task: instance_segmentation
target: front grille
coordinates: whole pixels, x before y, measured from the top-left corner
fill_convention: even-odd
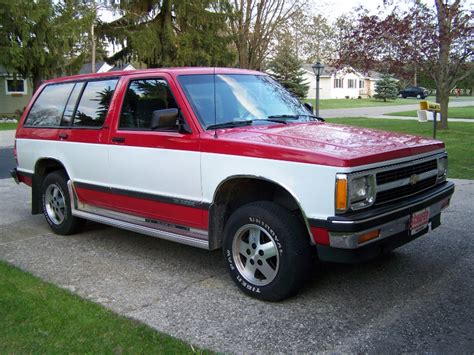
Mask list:
[[[432,160],[408,166],[405,166],[401,168],[381,172],[376,174],[377,185],[379,186],[391,182],[407,178],[415,174],[419,174],[433,170],[437,169],[437,159]],[[417,186],[418,184],[414,185]]]
[[[381,204],[390,201],[406,197],[407,196],[415,194],[435,185],[438,177],[434,176],[427,179],[420,181],[414,185],[407,185],[396,188],[378,193],[376,199],[376,204]]]

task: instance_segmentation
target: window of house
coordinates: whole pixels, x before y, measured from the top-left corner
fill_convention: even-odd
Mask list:
[[[365,89],[365,84],[364,80],[359,80],[359,88],[363,89],[364,87]]]
[[[340,79],[336,78],[335,80],[334,78],[334,88],[343,88],[343,80],[341,77]]]
[[[46,86],[42,91],[36,100],[29,112],[24,124],[25,126],[44,127],[56,127],[60,125],[63,112],[70,94],[75,84],[73,83],[65,83],[63,84],[54,84]]]
[[[118,80],[116,79],[109,79],[107,80],[93,81],[87,82],[86,86],[83,92],[79,103],[74,115],[73,124],[74,127],[101,127],[103,124],[106,118],[111,100]]]
[[[358,87],[356,85],[357,81],[354,79],[348,79],[348,88],[354,88]]]
[[[6,86],[6,94],[10,95],[13,94],[27,94],[27,87],[26,80],[18,78],[10,78],[12,79],[7,79],[5,80]]]
[[[120,118],[119,129],[146,130],[150,130],[153,112],[157,110],[173,108],[179,108],[165,79],[144,79],[131,81],[128,88],[123,104]]]

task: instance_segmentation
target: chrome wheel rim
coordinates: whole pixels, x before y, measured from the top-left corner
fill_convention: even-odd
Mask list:
[[[250,224],[242,226],[235,234],[233,241],[233,258],[236,266],[239,272],[246,281],[258,286],[265,286],[272,282],[278,273],[279,265],[279,255],[277,245],[273,237],[264,229],[257,225]]]
[[[47,188],[45,192],[45,204],[46,212],[50,220],[56,225],[58,225],[64,222],[66,214],[66,209],[65,198],[63,192],[59,186],[55,184],[50,184]]]

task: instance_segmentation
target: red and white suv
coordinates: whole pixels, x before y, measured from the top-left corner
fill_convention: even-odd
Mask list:
[[[381,255],[426,233],[439,225],[441,210],[448,205],[455,186],[446,180],[447,156],[444,143],[424,138],[326,123],[314,116],[295,98],[268,76],[259,72],[234,69],[194,68],[178,68],[133,71],[66,77],[45,82],[37,91],[22,117],[16,135],[17,169],[11,172],[14,179],[32,186],[32,214],[43,213],[52,230],[59,234],[70,234],[77,231],[86,219],[206,249],[222,248],[231,277],[243,291],[257,298],[276,301],[290,296],[298,290],[309,273],[313,255],[323,261],[356,262]]]

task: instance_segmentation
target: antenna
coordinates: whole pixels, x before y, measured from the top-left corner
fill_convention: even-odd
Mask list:
[[[216,92],[216,69],[214,66],[213,71],[214,71],[213,78],[213,85],[214,107],[214,123],[217,124],[217,111]],[[214,138],[218,139],[217,130],[218,129],[215,129],[214,132]]]

